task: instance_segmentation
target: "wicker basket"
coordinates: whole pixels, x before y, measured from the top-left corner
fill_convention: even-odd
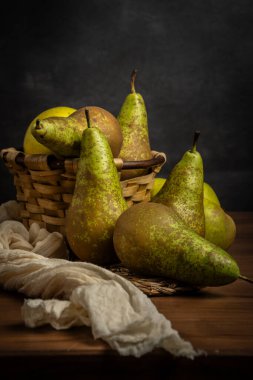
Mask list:
[[[1,150],[1,156],[8,169],[13,176],[16,189],[16,198],[20,205],[20,216],[23,223],[27,228],[34,222],[45,228],[50,232],[57,231],[65,235],[65,214],[71,201],[74,188],[78,162],[78,159],[70,159],[60,160],[52,155],[26,155],[20,150],[13,148],[10,148]],[[145,202],[150,200],[150,193],[153,186],[155,176],[159,172],[166,161],[166,154],[153,151],[151,160],[141,161],[130,161],[124,162],[120,159],[114,159],[118,171],[120,176],[122,170],[144,168],[148,169],[148,174],[127,180],[121,181],[123,194],[129,206],[141,202]],[[200,290],[196,288],[189,287],[167,278],[154,278],[146,277],[131,272],[119,263],[111,265],[105,268],[127,279],[140,289],[143,293],[150,297],[155,296],[169,296],[177,294],[181,292],[195,292]]]
[[[52,155],[26,155],[20,150],[13,148],[10,148],[1,150],[1,156],[8,169],[14,178],[14,184],[16,188],[16,198],[20,205],[20,216],[24,225],[28,228],[33,222],[37,222],[40,226],[45,228],[50,232],[57,231],[65,235],[65,214],[71,201],[74,188],[78,162],[78,158],[61,160]],[[166,154],[153,151],[151,160],[141,161],[123,161],[117,158],[114,159],[120,177],[121,170],[144,168],[148,169],[148,174],[127,180],[121,181],[123,191],[123,195],[130,207],[135,203],[150,201],[150,192],[153,186],[155,176],[161,169],[166,160]]]

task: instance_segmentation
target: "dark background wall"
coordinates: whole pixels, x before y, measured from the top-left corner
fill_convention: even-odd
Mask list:
[[[8,9],[2,13],[0,43],[1,52],[0,65],[0,111],[1,119],[0,148],[22,145],[24,133],[31,120],[47,108],[64,105],[76,108],[87,105],[96,105],[105,108],[117,116],[122,103],[129,90],[129,78],[133,67],[138,69],[136,88],[144,97],[148,113],[151,145],[153,149],[166,152],[168,160],[161,174],[166,176],[174,165],[191,145],[194,130],[199,129],[201,133],[198,148],[203,157],[205,172],[205,180],[213,186],[226,210],[253,210],[252,128],[253,42],[253,4],[251,0],[144,0],[41,1],[7,4]],[[12,179],[1,161],[0,166],[1,183],[0,203],[15,197]]]

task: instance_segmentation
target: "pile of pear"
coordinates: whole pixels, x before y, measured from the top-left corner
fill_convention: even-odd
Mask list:
[[[124,161],[148,160],[153,157],[150,146],[146,106],[142,96],[135,91],[136,69],[131,74],[130,91],[123,103],[117,118],[105,109],[93,106],[80,108],[66,117],[50,117],[43,120],[38,119],[31,129],[36,140],[56,155],[62,157],[79,157],[76,179],[72,200],[66,213],[65,224],[66,238],[70,248],[78,260],[84,261],[104,266],[119,262],[133,272],[146,276],[167,278],[180,284],[200,288],[208,286],[219,286],[231,283],[238,279],[250,280],[241,274],[237,263],[227,250],[236,237],[236,227],[232,218],[223,210],[217,197],[212,194],[212,200],[204,196],[204,190],[209,186],[204,181],[203,159],[197,149],[197,143],[199,132],[195,133],[192,147],[185,153],[166,178],[162,187],[148,202],[143,202],[129,207],[122,193],[121,180],[146,174],[145,169],[122,170],[120,175],[115,166],[114,158],[119,157]]]
[[[193,148],[186,152],[171,172],[162,188],[150,202],[144,202],[128,207],[123,196],[119,178],[108,141],[99,129],[90,125],[88,110],[86,112],[88,127],[82,134],[81,152],[73,197],[66,218],[66,235],[70,247],[79,259],[101,265],[108,265],[119,261],[133,272],[148,276],[156,276],[171,279],[181,284],[194,287],[219,286],[231,283],[237,279],[242,277],[238,265],[229,253],[205,238],[205,218],[204,213],[203,190],[204,177],[203,172],[203,162],[200,154],[196,148],[197,134],[195,134]]]

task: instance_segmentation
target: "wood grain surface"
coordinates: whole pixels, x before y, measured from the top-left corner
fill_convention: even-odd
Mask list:
[[[22,320],[20,308],[23,302],[24,296],[14,292],[0,291],[0,370],[4,375],[4,380],[18,378],[22,373],[41,378],[59,375],[63,378],[81,379],[110,378],[165,378],[170,374],[170,378],[190,379],[207,378],[223,378],[229,374],[236,376],[251,376],[253,369],[253,285],[238,279],[232,284],[220,287],[206,288],[197,293],[185,293],[164,297],[153,297],[152,299],[158,310],[168,318],[183,338],[190,341],[195,347],[205,350],[208,355],[192,360],[176,358],[162,350],[155,350],[139,359],[120,356],[101,340],[94,340],[91,331],[88,327],[80,327],[58,332],[49,326],[32,329],[25,327]],[[253,212],[234,212],[229,214],[235,219],[237,227],[237,237],[229,252],[237,261],[243,275],[253,278]]]

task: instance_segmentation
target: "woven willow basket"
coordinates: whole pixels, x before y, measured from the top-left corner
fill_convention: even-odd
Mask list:
[[[78,164],[78,158],[61,160],[52,155],[26,155],[20,150],[13,148],[9,148],[1,150],[1,156],[4,162],[14,179],[14,184],[16,188],[16,198],[20,205],[20,216],[24,225],[28,228],[33,222],[37,222],[40,226],[45,228],[50,232],[57,231],[65,235],[65,214],[71,201],[74,189],[76,175]],[[141,161],[123,161],[116,157],[114,161],[120,176],[122,170],[144,168],[148,169],[148,174],[126,180],[120,182],[123,190],[123,195],[129,206],[141,202],[145,202],[150,200],[150,192],[153,186],[155,176],[159,172],[166,160],[166,154],[153,151],[151,160]]]

